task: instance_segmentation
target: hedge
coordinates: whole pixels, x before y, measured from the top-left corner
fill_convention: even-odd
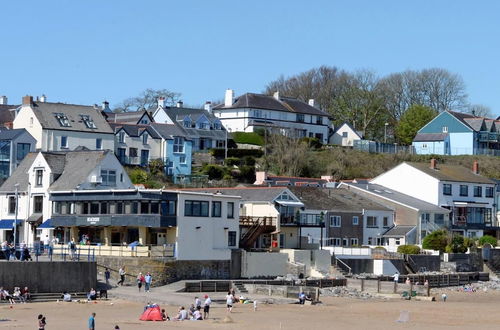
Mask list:
[[[233,157],[242,158],[246,156],[252,156],[256,158],[259,158],[263,156],[263,151],[259,149],[228,149],[228,157]],[[216,148],[218,149],[211,149],[210,152],[214,157],[220,158],[224,158],[225,154],[225,149],[221,148]]]
[[[232,139],[237,143],[246,144],[257,145],[261,146],[264,145],[264,140],[261,135],[258,134],[254,132],[236,132],[232,133]]]
[[[398,247],[397,251],[398,253],[407,254],[419,254],[420,252],[420,247],[416,245],[402,245]]]

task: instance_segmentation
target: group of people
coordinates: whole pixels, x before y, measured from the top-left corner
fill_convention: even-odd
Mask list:
[[[141,289],[144,284],[145,290],[145,292],[150,292],[150,289],[152,281],[152,276],[148,271],[145,276],[140,272],[137,277],[136,280],[139,292],[141,292]],[[123,283],[124,282],[120,280],[119,282]]]
[[[31,258],[30,252],[25,242],[23,240],[23,242],[19,244],[19,249],[16,251],[16,248],[14,244],[9,243],[5,241],[0,244],[1,248],[4,259],[8,261],[11,260],[32,261],[32,256]],[[18,255],[17,251],[19,251]]]
[[[190,320],[201,320],[209,318],[210,306],[212,302],[211,298],[207,295],[205,295],[203,305],[203,315],[202,312],[202,300],[195,296],[195,302],[190,306],[187,311],[184,306],[181,306],[178,311],[178,314],[172,319],[177,321]],[[169,319],[167,315],[167,319]],[[164,312],[164,310],[161,311]]]
[[[15,287],[13,293],[12,291],[12,295],[6,288],[0,287],[0,299],[2,300],[6,300],[11,304],[16,304],[16,300],[20,303],[26,303],[26,302],[31,300],[31,295],[29,290],[28,287],[24,287],[24,289],[20,289],[20,287]]]

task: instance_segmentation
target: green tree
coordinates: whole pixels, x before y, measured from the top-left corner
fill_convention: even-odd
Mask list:
[[[427,249],[438,250],[441,252],[444,252],[446,248],[448,241],[448,235],[446,231],[444,230],[437,230],[439,231],[435,231],[428,235],[423,239],[422,245],[423,249]]]
[[[463,253],[467,252],[468,247],[466,244],[464,237],[460,235],[456,235],[455,237],[454,235],[450,243],[446,248],[447,253],[448,252],[459,253]]]
[[[494,247],[497,246],[497,240],[495,237],[488,235],[483,235],[479,240],[479,245],[482,246],[486,244],[490,244]]]
[[[437,112],[431,108],[425,106],[419,105],[412,105],[402,116],[396,128],[396,135],[400,143],[407,145],[411,144],[418,131],[425,125],[433,119],[437,114]]]

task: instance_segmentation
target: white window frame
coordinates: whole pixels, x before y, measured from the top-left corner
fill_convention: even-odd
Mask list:
[[[68,136],[61,136],[61,149],[67,149],[68,147]],[[65,140],[65,143],[62,142]]]
[[[179,159],[179,163],[182,164],[186,164],[186,156],[180,156]]]
[[[119,143],[125,143],[125,133],[126,132],[123,131],[119,132],[118,136],[119,140]]]
[[[359,245],[359,241],[358,238],[351,238],[350,241],[351,246],[358,245]]]
[[[102,150],[103,148],[103,143],[102,138],[96,138],[96,150]]]
[[[355,225],[359,225],[359,216],[353,216],[352,219],[352,224]]]
[[[342,246],[349,246],[349,239],[347,238],[342,238]]]
[[[332,246],[341,246],[342,241],[341,240],[340,238],[332,238]]]
[[[173,142],[173,152],[176,153],[184,153],[184,138],[182,137],[174,137]]]
[[[448,126],[442,126],[442,133],[448,133]]]
[[[366,225],[367,228],[379,228],[378,217],[376,216],[367,216]],[[371,218],[375,219],[375,223],[376,225],[374,226],[370,226],[369,223],[369,218]]]
[[[341,227],[341,216],[333,215],[335,216],[330,216],[330,227]]]
[[[143,145],[147,145],[148,143],[148,135],[147,133],[143,133],[142,137],[142,141]]]

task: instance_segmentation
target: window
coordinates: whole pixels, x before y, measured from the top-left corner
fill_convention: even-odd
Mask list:
[[[9,196],[8,213],[11,214],[15,214],[16,208],[16,197],[14,196]]]
[[[54,202],[53,204],[54,210],[52,211],[56,214],[61,214],[62,212],[62,202]]]
[[[236,246],[236,231],[229,231],[228,234],[228,246],[232,247]]]
[[[466,185],[460,185],[460,196],[468,196],[468,186]]]
[[[31,145],[28,143],[17,143],[17,149],[16,156],[16,160],[19,162],[24,159],[26,155],[30,152]]]
[[[43,196],[34,196],[34,213],[42,213],[43,211]]]
[[[400,245],[401,243],[400,239],[398,238],[396,239],[395,240],[395,245]]]
[[[141,166],[147,166],[149,162],[149,150],[141,150]]]
[[[494,197],[494,188],[492,187],[486,187],[485,190],[485,197],[490,198]]]
[[[387,217],[383,217],[383,227],[387,228],[388,226],[389,228],[389,218]]]
[[[131,205],[131,213],[134,214],[138,214],[138,202],[132,202]]]
[[[330,227],[341,227],[341,217],[339,216],[330,216]]]
[[[448,133],[448,127],[447,126],[443,126],[442,128],[442,132],[444,133]]]
[[[70,123],[66,115],[62,113],[54,113],[55,117],[58,120],[59,124],[63,127],[71,127]]]
[[[258,110],[254,110],[254,117],[259,118],[263,118],[262,111],[257,109]]]
[[[120,182],[123,182],[123,173],[120,173]]]
[[[149,203],[147,202],[141,202],[140,205],[140,213],[143,214],[148,214],[150,213],[149,208]]]
[[[30,127],[33,127],[33,123],[34,123],[33,117],[30,117]]]
[[[357,246],[358,244],[358,238],[351,238],[350,242],[351,244],[351,246]]]
[[[118,202],[116,203],[115,212],[117,214],[123,214],[124,212],[124,203],[122,202]]]
[[[153,214],[159,214],[159,203],[152,202],[150,205],[150,213]]]
[[[443,184],[443,195],[451,195],[452,193],[452,185],[450,184]]]
[[[183,122],[183,126],[186,128],[191,128],[191,121],[187,119],[186,118]]]
[[[335,246],[340,246],[341,244],[341,239],[339,238],[332,238],[332,245]]]
[[[216,201],[212,202],[212,217],[221,217],[221,202],[219,201]]]
[[[125,132],[121,131],[123,132],[120,132],[118,136],[119,138],[119,143],[125,143]]]
[[[35,173],[36,177],[36,186],[42,186],[43,182],[43,170],[41,169],[37,169]]]
[[[98,202],[91,202],[90,205],[90,214],[99,214],[99,209],[100,203]]]
[[[143,133],[142,138],[142,143],[145,145],[149,144],[148,143],[148,135],[147,133]]]
[[[102,140],[101,138],[97,138],[96,141],[96,150],[102,150]]]
[[[348,132],[342,132],[342,136],[343,138],[347,138],[348,136]]]
[[[214,129],[217,130],[221,130],[221,123],[219,122],[215,122],[214,125]]]
[[[116,171],[114,170],[101,170],[102,185],[115,185],[116,183]]]
[[[373,238],[372,237],[368,237],[368,245],[374,245],[372,244],[373,242]]]
[[[186,157],[184,156],[180,156],[179,159],[179,163],[182,164],[186,164]]]
[[[106,202],[101,202],[100,209],[100,214],[107,214],[109,213],[108,206],[109,204]]]
[[[352,219],[352,224],[355,225],[359,225],[359,217],[357,216],[353,216]]]
[[[184,215],[187,216],[193,216],[208,217],[209,215],[209,202],[207,201],[185,201],[185,210]]]
[[[227,218],[232,218],[230,219],[234,218],[234,202],[228,202],[227,205]]]
[[[121,163],[125,163],[126,159],[126,149],[124,148],[118,148],[117,157]]]
[[[425,143],[423,143],[422,146],[422,148],[426,149],[427,148],[427,144]]]
[[[68,148],[68,137],[66,136],[61,136],[61,148]]]
[[[89,209],[88,205],[90,204],[84,202],[83,204],[82,202],[82,212],[80,213],[85,214],[89,214]]]
[[[482,187],[480,186],[474,186],[474,197],[482,197]]]
[[[161,215],[176,215],[176,201],[163,201],[161,204]]]
[[[184,151],[184,139],[181,137],[174,137],[173,152],[176,153],[183,153]]]
[[[342,241],[342,246],[348,246],[348,242],[349,242],[348,238],[343,238]]]
[[[297,114],[296,117],[296,121],[299,122],[303,122],[305,121],[304,114]]]
[[[82,120],[86,126],[88,128],[95,129],[97,128],[91,117],[88,115],[80,115]]]
[[[367,227],[372,228],[378,228],[377,219],[377,217],[373,216],[367,216]]]
[[[279,246],[280,248],[284,248],[285,246],[285,235],[281,233],[279,235]]]
[[[129,157],[137,157],[138,155],[138,149],[136,148],[129,148]]]
[[[319,116],[317,116],[316,119],[316,124],[318,124],[322,125],[323,123],[323,117]]]

